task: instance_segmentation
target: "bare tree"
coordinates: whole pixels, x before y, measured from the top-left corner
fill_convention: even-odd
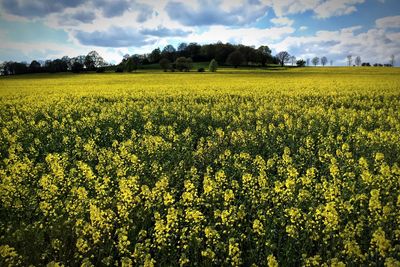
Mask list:
[[[361,57],[359,56],[358,55],[355,59],[355,64],[358,66],[362,65],[361,64]]]
[[[390,59],[390,63],[393,67],[395,64],[395,56],[393,55],[391,55]]]
[[[324,66],[327,64],[328,60],[325,56],[321,58],[321,64]]]
[[[348,66],[350,66],[352,65],[352,55],[349,55],[347,56]]]
[[[315,57],[312,59],[312,63],[315,67],[316,66],[319,64],[319,59],[320,61],[319,57]]]
[[[291,56],[291,60],[292,66],[294,66],[296,62],[296,57],[295,56]]]
[[[283,67],[286,62],[289,62],[290,58],[290,54],[286,51],[281,51],[283,52],[279,52],[276,56],[276,57],[278,60],[281,66]]]

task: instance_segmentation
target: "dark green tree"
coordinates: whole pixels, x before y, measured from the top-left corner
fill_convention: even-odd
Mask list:
[[[158,63],[161,59],[161,50],[158,48],[157,48],[153,50],[150,54],[148,58],[149,58],[150,63]]]
[[[235,51],[230,54],[229,55],[227,59],[227,63],[230,65],[234,66],[234,68],[236,68],[241,65],[245,62],[245,58],[241,52],[237,50],[238,51]]]
[[[134,55],[130,57],[129,57],[126,62],[125,64],[125,68],[127,72],[131,72],[134,71],[136,72],[141,62],[140,57],[138,55]]]
[[[175,62],[175,67],[180,71],[190,71],[190,70],[192,67],[192,60],[191,58],[179,57]]]
[[[34,73],[42,72],[41,71],[41,65],[38,61],[34,60],[33,60],[29,66],[29,72]]]
[[[297,60],[296,65],[299,67],[305,67],[306,63],[307,62],[302,59],[299,60]]]
[[[162,58],[159,62],[160,66],[163,70],[165,72],[171,67],[171,63],[168,59],[164,58]]]

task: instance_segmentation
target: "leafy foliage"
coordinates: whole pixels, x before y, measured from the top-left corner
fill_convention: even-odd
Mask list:
[[[161,68],[164,70],[165,73],[171,66],[171,64],[169,60],[165,58],[164,58],[162,59],[161,59],[159,63]]]
[[[299,67],[305,67],[306,63],[307,62],[302,59],[299,60],[297,60],[296,65]]]
[[[216,60],[214,59],[212,59],[209,65],[209,71],[212,72],[216,72],[218,67],[218,64]]]
[[[227,62],[227,63],[235,67],[236,68],[241,65],[244,64],[246,59],[245,58],[242,53],[238,50],[237,50],[228,55]]]
[[[192,68],[192,64],[193,62],[191,58],[190,58],[181,57],[177,58],[174,64],[176,69],[178,69],[180,71],[184,71],[188,72]]]

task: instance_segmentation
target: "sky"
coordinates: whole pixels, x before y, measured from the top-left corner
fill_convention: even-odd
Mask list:
[[[110,63],[119,63],[125,54],[135,54],[150,53],[153,49],[171,44],[176,47],[180,42],[214,43],[218,41],[255,46],[268,45],[274,54],[284,51],[303,59],[326,56],[335,65],[346,65],[346,55],[360,56],[363,62],[378,63],[389,63],[391,55],[395,56],[397,66],[400,66],[400,0],[204,0],[0,0],[0,61],[26,61],[52,59],[60,58],[65,55],[72,57],[86,54],[94,49]]]

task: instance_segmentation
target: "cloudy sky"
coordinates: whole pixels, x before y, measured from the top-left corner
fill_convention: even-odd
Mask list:
[[[54,59],[67,55],[71,57],[87,53],[95,49],[109,62],[118,63],[124,54],[146,53],[158,47],[162,48],[169,43],[176,46],[181,42],[213,43],[218,41],[258,46],[267,44],[274,53],[285,50],[299,58],[310,58],[316,56],[326,56],[334,61],[334,65],[344,65],[346,54],[360,55],[363,61],[387,63],[393,53],[396,57],[396,65],[400,65],[400,0],[394,0],[0,0],[0,61],[12,60],[29,62],[34,59]]]

